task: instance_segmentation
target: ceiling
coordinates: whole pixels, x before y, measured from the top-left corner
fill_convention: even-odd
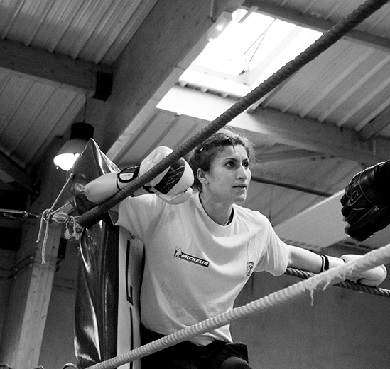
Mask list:
[[[39,179],[35,174],[42,160],[56,143],[69,137],[71,123],[84,119],[95,127],[94,138],[102,150],[119,166],[137,163],[157,145],[167,145],[174,149],[206,126],[240,99],[243,93],[228,93],[180,78],[206,45],[217,25],[226,20],[239,7],[324,32],[358,7],[363,1],[309,0],[272,0],[221,1],[137,0],[9,0],[0,2],[0,208],[25,211],[25,197],[39,190]],[[343,38],[286,80],[228,124],[249,135],[255,145],[258,162],[252,168],[253,181],[246,206],[263,212],[280,230],[293,219],[307,213],[316,204],[328,201],[338,204],[333,195],[338,194],[358,170],[390,157],[390,42],[389,5],[385,5]],[[264,70],[288,45],[289,39],[283,38],[256,69],[243,73],[239,81],[243,92],[256,87]],[[349,244],[355,247],[377,247],[358,244],[339,234],[335,239],[324,239],[324,247],[337,243]],[[17,231],[21,222],[3,218],[0,223],[3,232]],[[334,204],[325,217],[334,218],[340,209]],[[318,230],[311,224],[309,234]],[[226,76],[221,73],[217,76],[226,82]],[[12,250],[15,245],[1,246]],[[294,235],[297,244],[301,235]],[[316,242],[304,239],[308,245]]]

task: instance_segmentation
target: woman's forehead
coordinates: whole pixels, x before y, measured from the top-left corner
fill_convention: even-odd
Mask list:
[[[239,158],[243,159],[244,158],[248,158],[248,154],[246,148],[242,145],[238,144],[240,145],[234,145],[223,146],[223,149],[218,151],[216,155],[216,158],[221,159],[229,157]]]

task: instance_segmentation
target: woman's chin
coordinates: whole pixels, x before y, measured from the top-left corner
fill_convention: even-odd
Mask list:
[[[235,201],[236,203],[240,203],[244,202],[247,198],[246,194],[244,195],[236,196]]]

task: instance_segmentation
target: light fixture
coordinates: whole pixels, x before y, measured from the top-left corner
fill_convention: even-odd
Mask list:
[[[225,11],[221,14],[221,15],[215,22],[213,26],[208,32],[207,35],[208,41],[210,41],[214,40],[219,37],[232,21],[232,13]]]
[[[93,126],[87,123],[83,122],[72,123],[71,129],[70,138],[62,147],[54,158],[53,160],[55,165],[60,168],[64,170],[70,170],[73,166],[78,157],[83,151],[89,139],[93,137],[94,130]]]

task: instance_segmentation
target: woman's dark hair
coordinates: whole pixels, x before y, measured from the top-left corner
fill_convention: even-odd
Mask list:
[[[227,146],[242,145],[246,150],[250,161],[254,159],[255,156],[252,144],[245,136],[239,134],[228,128],[223,128],[212,135],[200,144],[190,153],[188,161],[194,173],[194,183],[192,187],[198,190],[201,190],[201,184],[197,176],[197,171],[199,168],[206,172],[209,172],[211,163],[215,156]]]

